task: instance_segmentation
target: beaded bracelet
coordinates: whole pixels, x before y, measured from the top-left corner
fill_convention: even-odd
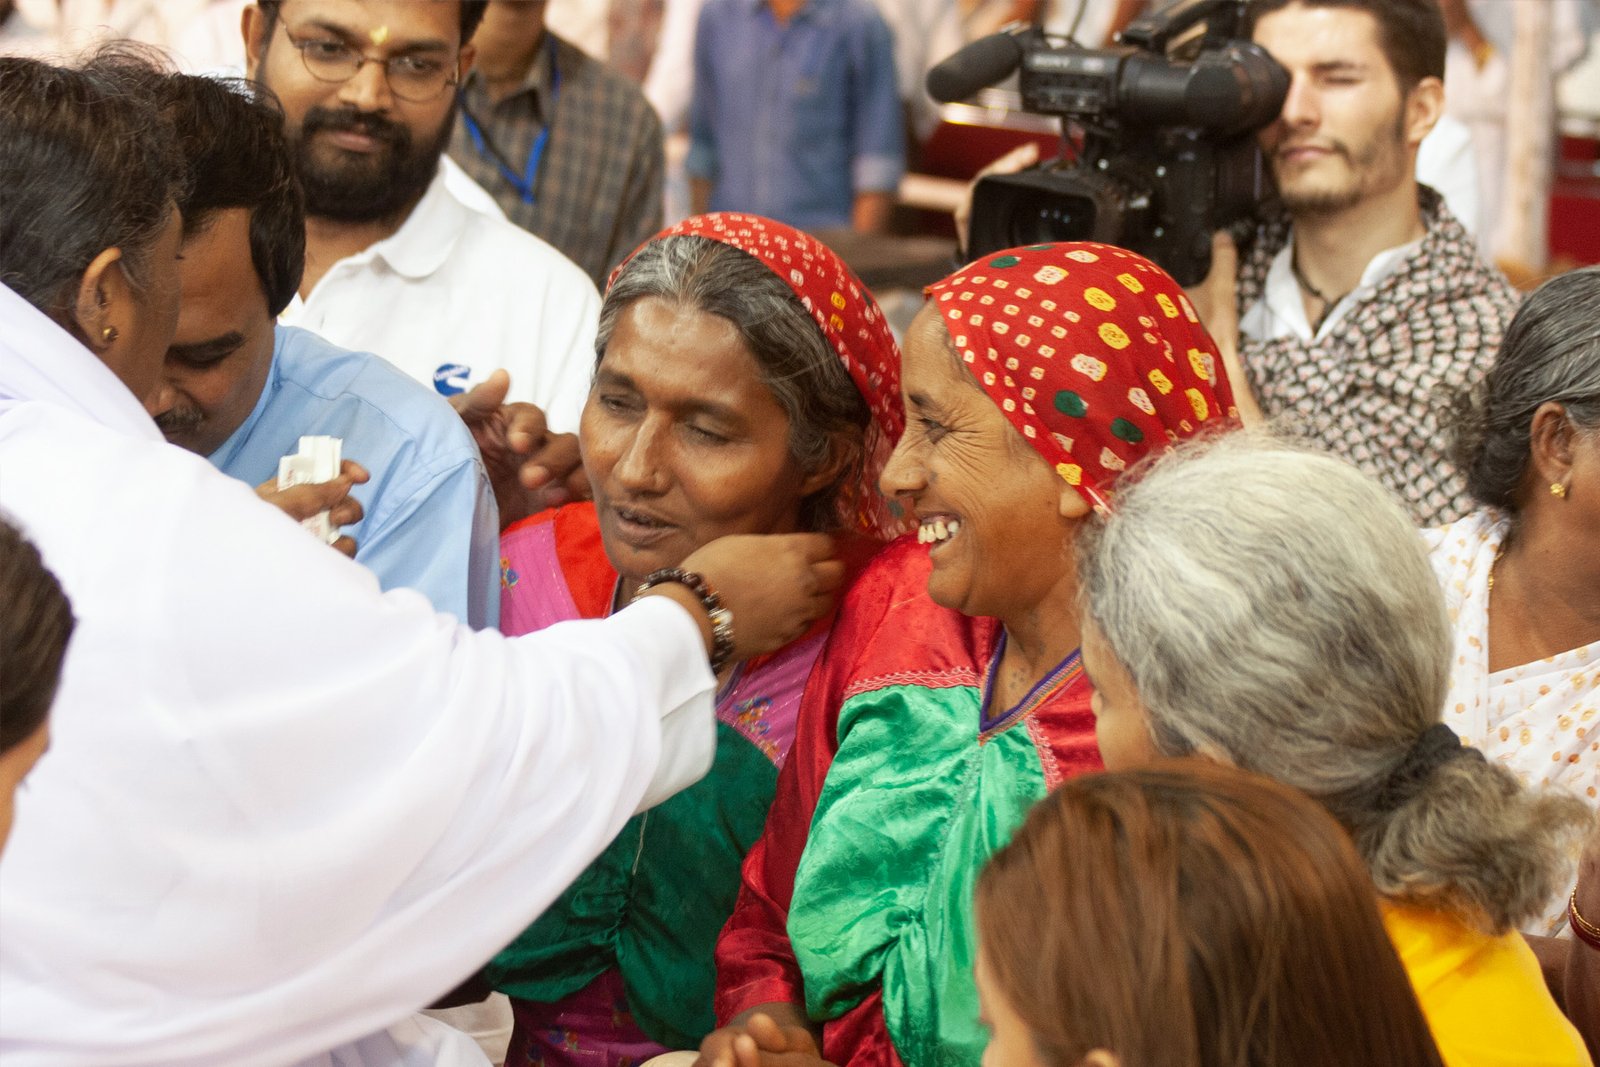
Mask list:
[[[1569,899],[1568,915],[1570,924],[1575,936],[1593,948],[1600,949],[1600,928],[1580,914],[1577,904],[1577,891],[1576,886]]]
[[[680,568],[665,568],[650,573],[639,586],[633,597],[634,602],[649,589],[661,584],[674,583],[683,585],[698,598],[708,615],[712,630],[712,647],[709,661],[712,674],[718,673],[731,657],[734,650],[732,613],[723,605],[719,596],[700,574]]]

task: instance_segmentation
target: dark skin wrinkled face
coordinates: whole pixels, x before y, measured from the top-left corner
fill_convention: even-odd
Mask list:
[[[625,592],[654,569],[676,566],[694,550],[721,536],[743,533],[780,533],[796,531],[801,500],[827,483],[831,475],[803,473],[789,450],[790,422],[781,405],[761,380],[756,359],[733,324],[717,316],[651,296],[636,301],[622,313],[601,361],[579,428],[584,467],[589,474],[607,555],[624,579]]]
[[[1011,618],[1044,600],[1066,577],[1071,565],[1063,547],[1072,537],[1071,519],[1086,510],[1040,455],[1031,449],[951,352],[945,326],[931,305],[920,311],[908,333],[902,364],[902,387],[908,426],[879,483],[884,493],[900,499],[918,518],[924,539],[932,543],[929,594],[937,603],[969,615]]]

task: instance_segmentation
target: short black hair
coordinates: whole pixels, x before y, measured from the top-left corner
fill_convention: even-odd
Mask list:
[[[469,42],[485,15],[489,0],[459,0],[459,16],[460,44],[464,45]],[[257,0],[257,6],[263,14],[262,35],[268,35],[273,31],[279,17],[282,0]]]
[[[0,56],[0,272],[0,281],[44,313],[62,322],[70,314],[83,273],[102,250],[120,248],[131,285],[142,286],[147,252],[167,223],[172,206],[182,194],[182,172],[170,130],[150,99],[123,91],[119,71],[129,67],[154,68],[140,55],[125,50],[101,52],[78,70],[29,59]]]
[[[1255,27],[1262,17],[1295,4],[1307,7],[1338,7],[1362,11],[1372,15],[1378,25],[1380,47],[1398,80],[1402,93],[1409,94],[1424,77],[1444,78],[1448,38],[1439,0],[1253,0],[1246,10],[1245,36],[1253,36]]]
[[[247,81],[180,74],[168,76],[157,89],[162,113],[173,127],[187,174],[187,193],[180,201],[186,239],[207,228],[215,212],[236,208],[248,209],[251,258],[271,315],[275,318],[292,300],[303,276],[305,252],[305,216],[304,199],[286,134],[283,110],[271,92]]]
[[[0,517],[0,709],[0,753],[6,752],[33,734],[46,717],[56,692],[67,645],[75,624],[68,599],[53,574],[46,567],[37,549],[11,523]]]

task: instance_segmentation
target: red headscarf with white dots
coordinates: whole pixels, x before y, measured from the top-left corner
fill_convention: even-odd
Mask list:
[[[720,212],[691,217],[658,233],[651,241],[677,236],[697,236],[734,247],[756,258],[793,291],[849,374],[871,412],[872,420],[866,432],[865,459],[857,484],[850,486],[846,503],[854,528],[886,540],[899,532],[903,520],[895,516],[877,488],[878,477],[904,428],[904,412],[900,391],[900,353],[892,333],[875,299],[838,255],[817,239],[782,223],[752,214]],[[607,289],[626,265],[626,261],[610,276]]]
[[[971,374],[1019,432],[1092,506],[1103,508],[1116,475],[1145,456],[1212,425],[1238,424],[1233,395],[1216,348],[1180,287],[1162,269],[1135,253],[1107,245],[1075,242],[1026,246],[984,256],[927,289]]]

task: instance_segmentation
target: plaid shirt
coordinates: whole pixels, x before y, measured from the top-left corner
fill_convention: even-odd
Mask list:
[[[1353,304],[1327,335],[1313,342],[1290,336],[1269,340],[1241,338],[1240,357],[1264,415],[1283,416],[1312,442],[1351,461],[1397,494],[1420,526],[1436,526],[1458,519],[1474,509],[1462,475],[1448,456],[1446,424],[1454,393],[1475,383],[1487,371],[1519,299],[1499,271],[1483,261],[1471,236],[1447,210],[1434,189],[1417,187],[1427,233],[1382,283],[1353,295]],[[1238,273],[1237,304],[1241,317],[1262,296],[1271,262],[1289,241],[1290,220],[1280,208],[1264,213]]]
[[[567,42],[550,35],[560,76],[558,92],[552,92],[551,48],[543,45],[522,87],[498,104],[491,104],[479,73],[473,71],[461,90],[462,110],[476,121],[484,136],[488,155],[480,152],[469,134],[465,117],[458,119],[449,151],[453,159],[495,197],[511,221],[539,236],[576,262],[603,289],[609,270],[658,231],[662,223],[663,148],[661,122],[637,86]],[[547,121],[552,127],[534,183],[535,202],[529,204],[502,172],[501,165],[521,177],[535,141]]]

